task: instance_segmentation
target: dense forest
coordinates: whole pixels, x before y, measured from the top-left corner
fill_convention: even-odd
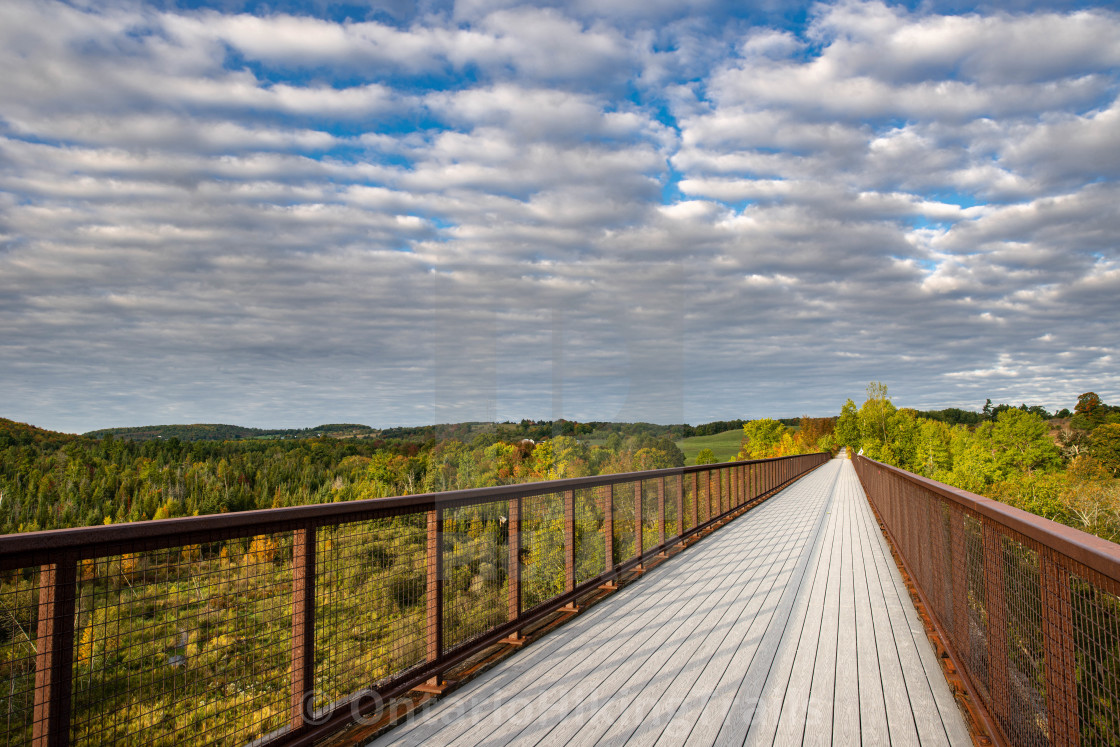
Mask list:
[[[935,480],[992,498],[1114,541],[1120,539],[1120,406],[1107,405],[1093,391],[1080,395],[1073,411],[1063,410],[1053,414],[1038,406],[992,405],[989,399],[980,413],[952,409],[929,412],[895,407],[884,384],[875,382],[868,386],[866,401],[859,408],[851,398],[843,405],[833,433],[836,444]]]
[[[681,430],[644,424],[602,424],[550,423],[489,424],[482,430],[470,424],[383,432],[380,438],[336,438],[206,440],[182,441],[174,437],[144,440],[66,435],[0,419],[0,533],[8,533],[340,501],[684,465],[684,456],[671,439]],[[435,436],[478,431],[469,441]],[[551,436],[554,430],[574,434]]]
[[[979,412],[951,408],[929,412],[895,407],[883,384],[874,383],[860,408],[849,398],[838,417],[728,420],[696,425],[522,420],[515,423],[461,423],[374,430],[362,425],[336,424],[307,429],[267,430],[215,425],[171,426],[103,430],[81,436],[55,433],[0,418],[0,534],[429,492],[683,465],[684,456],[674,441],[742,429],[740,459],[783,456],[848,446],[875,458],[1110,538],[1120,538],[1120,407],[1105,404],[1091,391],[1081,396],[1073,409],[1052,414],[1038,406],[986,403]],[[699,464],[717,461],[707,448],[695,459]]]

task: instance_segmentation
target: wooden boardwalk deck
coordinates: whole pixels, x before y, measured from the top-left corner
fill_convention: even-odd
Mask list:
[[[969,735],[849,461],[836,459],[642,578],[378,739],[372,745],[576,745],[907,744],[970,745]]]

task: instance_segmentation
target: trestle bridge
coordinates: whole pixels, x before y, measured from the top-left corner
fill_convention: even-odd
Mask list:
[[[983,744],[1120,744],[1120,547],[1004,505],[866,459],[808,455],[381,499],[0,537],[0,651],[6,712],[0,725],[6,744],[450,745]]]

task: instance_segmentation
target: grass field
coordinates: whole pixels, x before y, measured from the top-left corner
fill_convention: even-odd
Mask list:
[[[743,435],[742,429],[734,429],[713,435],[692,437],[675,442],[684,453],[687,465],[695,464],[695,460],[699,452],[705,448],[710,448],[719,462],[732,461],[738,453]]]

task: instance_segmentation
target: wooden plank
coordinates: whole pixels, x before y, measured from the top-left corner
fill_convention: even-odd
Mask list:
[[[706,706],[703,718],[699,719],[689,737],[689,744],[708,745],[719,743],[741,744],[754,720],[765,714],[754,706],[769,696],[764,687],[776,666],[788,670],[791,660],[781,655],[783,644],[793,629],[790,624],[795,604],[809,592],[806,578],[828,517],[827,508],[831,490],[831,481],[827,472],[822,472],[791,488],[789,495],[799,499],[788,503],[798,511],[801,526],[800,549],[795,563],[791,564],[778,603],[771,614],[758,616],[765,627],[763,634],[750,633],[727,668]],[[783,649],[792,655],[791,645]]]
[[[825,604],[821,619],[821,628],[818,639],[806,716],[804,743],[829,745],[832,740],[838,631],[840,612],[840,577],[842,572],[843,530],[842,513],[834,503],[830,519],[835,523],[836,532],[831,551],[825,597]]]
[[[865,520],[857,504],[856,486],[845,481],[842,493],[849,517],[854,601],[857,672],[860,711],[859,726],[860,739],[866,744],[888,744],[890,740],[887,721],[885,701],[874,626],[861,530]]]
[[[881,577],[880,559],[881,549],[874,540],[874,533],[880,532],[861,494],[856,500],[859,551],[863,557],[870,604],[872,629],[878,654],[877,661],[883,695],[888,732],[894,741],[911,744],[920,743],[893,627],[887,607],[886,594]]]
[[[844,505],[841,511],[843,521],[839,597],[834,703],[833,712],[833,744],[857,744],[860,725],[858,663],[855,632],[854,583],[852,563],[851,520],[849,505]]]
[[[781,524],[787,534],[785,548],[766,570],[765,575],[773,580],[768,584],[764,581],[737,612],[737,616],[720,640],[718,633],[707,647],[711,654],[707,662],[690,662],[679,671],[672,684],[661,697],[656,715],[643,720],[631,739],[635,744],[671,743],[677,744],[694,730],[699,709],[706,709],[728,669],[735,666],[735,661],[749,662],[765,629],[775,603],[788,588],[788,580],[805,550],[804,538],[795,531],[797,525],[787,520]],[[727,697],[733,697],[733,690]]]
[[[651,744],[656,735],[650,735],[649,711],[660,702],[664,706],[672,697],[673,688],[681,689],[682,683],[706,670],[705,665],[727,632],[746,609],[750,618],[752,605],[760,605],[763,595],[758,592],[767,586],[774,564],[781,560],[772,553],[777,543],[768,543],[769,555],[755,557],[749,567],[736,576],[725,579],[723,593],[704,606],[707,611],[688,637],[687,642],[674,651],[662,650],[652,657],[619,688],[619,695],[611,700],[611,709],[601,709],[581,728],[569,737],[566,733],[550,733],[550,741],[575,745],[626,742],[640,726],[646,730],[646,738]]]
[[[722,532],[714,536],[711,541],[717,538],[732,544],[745,544],[751,546],[754,559],[750,573],[757,577],[765,577],[768,566],[763,565],[771,555],[778,540],[784,536],[783,526],[769,511],[758,514],[756,522],[741,524],[737,522],[729,529],[741,526],[752,531],[733,535]],[[613,706],[607,712],[598,712],[575,742],[581,744],[581,740],[592,741],[616,720],[626,714]],[[702,668],[700,661],[702,655],[698,654],[692,657],[686,666],[696,669]],[[746,587],[744,577],[729,579],[733,586]],[[719,632],[719,626],[708,625],[705,631],[710,637],[712,631]],[[745,592],[752,595],[752,588],[745,588]]]
[[[838,540],[837,529],[835,480],[839,473],[839,464],[834,464],[819,471],[831,469],[833,473],[823,518],[825,526],[814,550],[815,555],[806,572],[811,575],[809,592],[793,617],[791,628],[798,633],[795,641],[792,634],[768,676],[755,713],[747,721],[746,744],[800,744],[804,737],[806,716],[813,679],[813,673],[826,603],[826,592],[834,547]],[[727,739],[722,732],[716,744],[730,744],[740,729],[728,729]],[[787,664],[789,655],[794,659]]]
[[[740,545],[730,548],[728,573],[724,576],[709,574],[689,585],[678,585],[678,596],[689,603],[671,616],[659,615],[650,624],[654,632],[641,635],[626,645],[637,650],[618,665],[613,660],[604,666],[594,657],[585,657],[588,674],[562,688],[551,688],[548,693],[550,706],[539,713],[530,725],[515,729],[500,727],[486,738],[496,744],[515,743],[522,731],[532,730],[535,734],[548,733],[548,742],[580,744],[582,738],[575,733],[590,723],[610,725],[615,713],[623,710],[649,677],[679,648],[688,646],[691,637],[702,640],[707,629],[715,624],[711,616],[744,589],[738,578],[757,563],[757,556],[765,547]],[[608,716],[603,715],[603,706],[609,706]],[[579,713],[572,717],[572,711],[578,709]]]
[[[681,651],[695,646],[682,646],[682,650],[660,653],[644,663],[641,671],[624,681],[616,676],[607,680],[594,692],[582,695],[574,700],[589,704],[588,710],[596,711],[582,727],[576,722],[583,718],[565,721],[549,733],[549,742],[556,744],[591,744],[600,739],[614,740],[615,735],[603,737],[604,731],[624,723],[632,726],[641,723],[643,729],[648,729],[647,713],[651,678],[661,681],[672,678],[674,671],[685,665],[697,666],[700,654],[685,656]],[[713,606],[713,614],[720,613],[720,608],[728,606],[742,606],[745,595],[750,596],[749,577],[765,578],[769,573],[760,563],[766,560],[759,555],[772,553],[777,542],[772,538],[762,542],[746,542],[754,549],[752,567],[742,576],[725,579],[721,586],[737,589],[738,603],[726,597]],[[722,613],[722,617],[713,620],[710,614],[702,621],[698,629],[700,645],[704,643],[704,634],[726,627],[727,613]],[[781,525],[768,520],[764,525],[769,533],[781,535]],[[653,733],[646,730],[647,738]]]

